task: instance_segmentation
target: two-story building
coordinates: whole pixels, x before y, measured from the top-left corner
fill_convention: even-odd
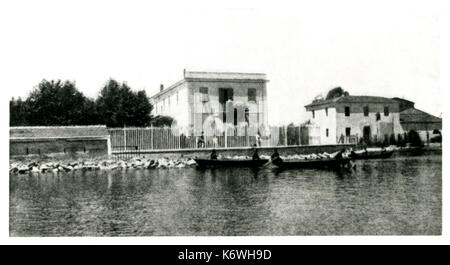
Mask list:
[[[203,131],[210,121],[214,121],[216,127],[220,127],[226,123],[234,125],[263,126],[267,127],[268,120],[266,83],[268,82],[265,74],[257,73],[210,72],[204,72],[184,71],[182,80],[166,88],[161,85],[159,92],[150,98],[151,102],[154,107],[152,115],[162,115],[174,118],[178,126],[192,129],[197,136]]]
[[[383,140],[387,137],[397,136],[403,132],[400,122],[399,115],[399,103],[392,99],[382,97],[366,96],[343,96],[328,100],[318,100],[310,104],[305,106],[307,113],[307,117],[313,125],[318,126],[319,144],[330,144],[354,142],[358,141],[362,138],[366,142],[377,140]]]

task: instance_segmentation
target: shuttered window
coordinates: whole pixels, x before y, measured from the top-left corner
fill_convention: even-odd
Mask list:
[[[248,91],[248,101],[252,101],[256,102],[256,89],[252,88],[249,88]]]

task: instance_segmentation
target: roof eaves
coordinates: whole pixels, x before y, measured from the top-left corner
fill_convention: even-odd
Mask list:
[[[149,98],[152,99],[153,99],[158,97],[170,91],[179,86],[185,82],[186,82],[186,79],[181,79],[183,80],[180,80],[174,84],[165,89],[164,89],[161,91],[160,91],[154,95]]]

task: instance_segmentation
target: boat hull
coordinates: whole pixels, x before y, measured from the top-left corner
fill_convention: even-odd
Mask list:
[[[288,160],[276,161],[272,161],[273,164],[280,168],[314,168],[318,169],[333,168],[339,168],[343,166],[344,166],[350,162],[350,158],[345,158],[341,159],[316,159],[306,160],[308,159],[300,160]]]
[[[201,159],[194,159],[196,162],[198,167],[260,167],[267,163],[269,160],[265,159],[253,160],[223,160]]]
[[[366,154],[364,153],[360,154],[356,154],[356,153],[350,155],[351,158],[354,159],[378,159],[387,158],[391,157],[394,151],[389,151],[385,152],[379,152],[371,154],[370,152]]]

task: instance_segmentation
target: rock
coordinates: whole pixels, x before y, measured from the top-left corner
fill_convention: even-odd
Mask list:
[[[36,163],[36,162],[32,162],[27,165],[29,168],[40,166]]]
[[[29,170],[29,168],[25,166],[20,167],[18,169],[18,173],[20,174],[24,174],[28,172]]]
[[[12,173],[16,174],[18,171],[18,167],[15,166],[11,168],[10,171]]]
[[[186,165],[191,166],[196,165],[196,164],[195,160],[191,159],[189,159],[186,163]]]
[[[68,165],[69,166],[63,166],[63,169],[66,171],[72,171],[74,168],[72,166]]]
[[[49,170],[49,167],[45,164],[40,166],[40,171],[44,173],[48,170]]]

